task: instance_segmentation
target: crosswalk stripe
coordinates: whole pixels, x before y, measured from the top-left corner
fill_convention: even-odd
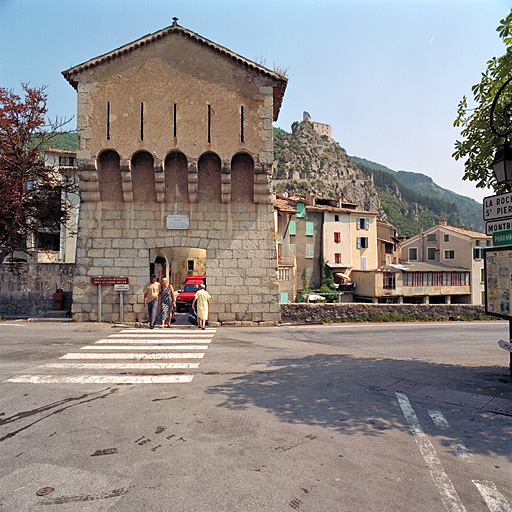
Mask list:
[[[473,480],[474,484],[477,488],[489,509],[490,512],[512,512],[512,508],[503,494],[498,489],[492,481],[483,481]]]
[[[194,375],[160,375],[136,376],[114,375],[110,376],[106,375],[85,375],[73,377],[69,376],[23,375],[6,380],[7,382],[26,383],[72,383],[89,384],[93,383],[104,384],[138,384],[149,383],[153,384],[184,383],[188,383],[192,381]]]
[[[37,367],[53,368],[85,369],[124,369],[128,370],[135,369],[184,369],[194,369],[199,367],[199,363],[179,363],[175,362],[171,363],[112,363],[103,362],[99,363],[50,363]]]
[[[99,359],[97,360],[106,359],[147,360],[170,359],[199,359],[204,357],[205,353],[170,353],[156,354],[134,353],[120,353],[118,354],[114,353],[110,354],[106,353],[97,354],[93,353],[68,353],[59,359]]]
[[[191,361],[203,358],[215,334],[215,328],[195,333],[192,329],[173,329],[168,332],[142,332],[137,329],[126,329],[99,340],[92,345],[81,346],[78,352],[66,354],[59,359],[76,362],[57,362],[36,366],[40,368],[62,370],[106,370],[120,371],[125,370],[177,370],[197,369],[200,363]],[[195,375],[175,373],[149,374],[127,375],[106,374],[98,375],[89,374],[83,375],[20,375],[11,378],[3,382],[46,384],[52,383],[105,384],[131,384],[190,383]]]
[[[170,339],[172,338],[158,339],[154,339],[154,338],[146,340],[142,339],[125,338],[117,339],[111,339],[107,338],[105,339],[101,339],[95,342],[95,344],[115,344],[130,343],[134,344],[139,343],[145,343],[172,344],[185,344],[189,343],[194,340],[189,339],[179,338]],[[211,343],[211,339],[198,339],[197,341],[201,343],[207,344]]]
[[[121,345],[117,346],[113,346],[101,345],[100,346],[94,345],[93,346],[89,345],[90,346],[84,346],[79,350],[207,350],[209,345],[178,345],[174,346],[164,345],[147,345],[125,346]]]

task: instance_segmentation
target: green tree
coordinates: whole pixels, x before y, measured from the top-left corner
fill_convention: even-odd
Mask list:
[[[489,60],[485,71],[480,82],[472,87],[472,93],[476,108],[470,107],[465,95],[458,105],[458,115],[454,122],[454,127],[460,127],[463,139],[455,142],[455,151],[452,156],[457,160],[463,159],[465,166],[464,180],[475,181],[477,188],[491,187],[497,192],[504,192],[507,187],[498,185],[493,175],[491,166],[496,149],[504,144],[504,139],[495,135],[491,129],[490,114],[492,104],[499,90],[512,75],[512,8],[507,17],[502,20],[497,30],[506,47],[506,53],[499,57],[494,57]],[[500,95],[496,112],[503,112],[506,106],[512,102],[512,83]],[[512,122],[510,109],[498,123]]]
[[[69,219],[71,206],[65,199],[72,193],[76,193],[76,185],[73,179],[57,172],[43,161],[44,151],[56,135],[56,130],[62,127],[67,121],[50,121],[45,118],[47,113],[45,87],[31,88],[27,85],[23,85],[25,95],[23,99],[5,88],[0,88],[0,264],[7,259],[12,262],[16,252],[29,254],[33,248],[30,244],[31,235],[36,232],[53,232]]]

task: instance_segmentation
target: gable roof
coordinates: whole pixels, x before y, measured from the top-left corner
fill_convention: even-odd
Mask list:
[[[442,225],[441,228],[459,234],[469,237],[473,239],[492,239],[492,236],[487,235],[484,233],[477,232],[467,229],[463,227],[455,227],[447,225]]]
[[[76,89],[78,85],[77,75],[84,71],[122,57],[140,48],[154,43],[170,35],[175,35],[187,38],[196,43],[209,48],[213,51],[219,53],[245,67],[275,80],[276,84],[273,88],[273,120],[277,121],[288,79],[282,75],[266,68],[250,60],[245,58],[230,50],[178,25],[177,18],[173,18],[174,21],[172,25],[156,32],[146,35],[130,43],[124,45],[112,51],[92,59],[62,72],[66,80]]]

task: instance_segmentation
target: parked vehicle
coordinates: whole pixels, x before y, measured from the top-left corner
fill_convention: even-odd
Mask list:
[[[178,312],[189,311],[191,307],[194,297],[199,288],[201,284],[206,284],[206,275],[195,275],[186,277],[185,281],[181,290],[178,294],[176,300],[176,308]]]

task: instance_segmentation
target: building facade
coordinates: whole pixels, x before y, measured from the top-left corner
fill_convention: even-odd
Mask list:
[[[124,320],[144,321],[146,317],[141,290],[154,269],[172,280],[173,261],[181,248],[203,250],[209,292],[212,296],[210,318],[212,322],[274,322],[279,320],[279,301],[271,187],[273,153],[272,124],[277,118],[287,82],[286,78],[257,64],[182,27],[175,20],[171,26],[63,72],[64,76],[77,91],[77,127],[80,143],[77,159],[82,201],[77,244],[77,269],[73,292],[73,317],[80,321],[98,321],[97,290],[90,280],[96,276],[129,277],[130,290],[125,295]],[[104,286],[102,301],[103,321],[117,321],[117,296],[111,287]]]
[[[484,249],[492,245],[492,237],[485,234],[469,230],[464,227],[457,227],[449,226],[445,220],[438,225],[433,227],[401,243],[402,253],[401,257],[404,264],[420,262],[441,264],[447,266],[463,268],[470,273],[471,288],[468,303],[479,305],[484,304]]]

